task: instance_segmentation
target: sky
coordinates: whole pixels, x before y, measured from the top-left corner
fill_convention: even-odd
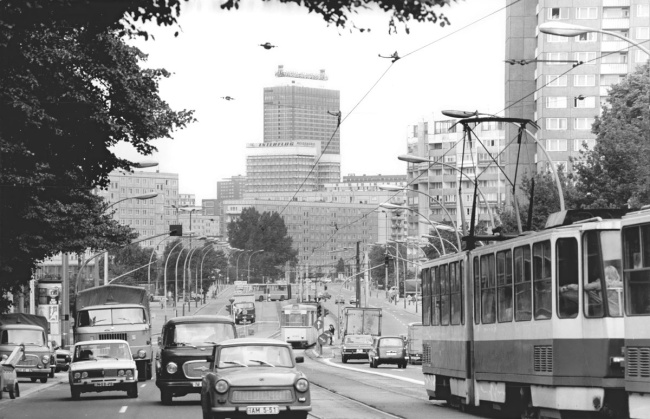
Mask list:
[[[219,8],[220,1],[191,0],[182,6],[178,27],[161,28],[154,25],[146,26],[155,39],[128,41],[149,55],[144,67],[168,69],[173,75],[160,83],[160,95],[174,110],[193,109],[197,120],[186,128],[173,133],[173,138],[153,141],[158,151],[151,156],[142,157],[125,144],[113,149],[118,156],[136,161],[156,161],[160,172],[179,173],[180,193],[195,195],[197,205],[204,199],[216,199],[216,182],[245,173],[246,144],[263,142],[263,88],[275,85],[278,65],[289,71],[317,73],[323,68],[330,79],[326,86],[340,91],[343,121],[341,125],[341,175],[406,174],[406,164],[396,157],[406,153],[407,126],[426,118],[444,119],[441,109],[456,109],[497,113],[504,108],[505,0],[460,0],[437,10],[446,16],[451,25],[409,23],[409,34],[398,24],[398,34],[388,34],[389,15],[378,10],[361,11],[350,18],[356,26],[370,28],[370,33],[328,26],[323,18],[295,5],[285,5],[276,1],[244,0],[238,10],[225,11]],[[402,58],[394,63],[377,55],[389,56],[396,51]],[[278,47],[267,50],[259,45],[267,42]],[[235,100],[221,99],[228,95]]]

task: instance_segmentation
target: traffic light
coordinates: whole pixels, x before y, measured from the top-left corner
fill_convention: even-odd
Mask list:
[[[386,267],[388,267],[390,259],[391,258],[387,255],[385,255],[385,259],[384,260]]]
[[[320,303],[318,304],[317,305],[317,318],[323,317],[322,316],[322,307]]]
[[[232,314],[232,305],[226,305],[226,311],[230,314]]]

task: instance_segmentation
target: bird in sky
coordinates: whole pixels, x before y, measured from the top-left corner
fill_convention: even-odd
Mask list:
[[[277,46],[270,44],[272,43],[267,42],[263,44],[260,44],[264,49],[269,50]]]
[[[222,99],[230,101],[233,100],[235,100],[235,98],[230,96],[224,96],[226,97],[221,97]]]

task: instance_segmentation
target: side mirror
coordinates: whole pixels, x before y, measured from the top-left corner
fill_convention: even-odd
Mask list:
[[[304,357],[302,356],[298,356],[295,358],[295,362],[298,363],[304,363]]]

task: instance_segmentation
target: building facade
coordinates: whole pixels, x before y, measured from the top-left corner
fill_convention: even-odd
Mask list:
[[[539,130],[529,127],[536,135],[537,143],[529,140],[520,154],[520,170],[544,170],[550,162],[537,146],[544,146],[554,165],[564,167],[569,172],[573,170],[572,159],[579,159],[581,148],[595,146],[595,136],[591,131],[592,124],[606,102],[610,85],[617,83],[639,65],[648,61],[648,54],[620,37],[627,38],[635,43],[650,45],[650,5],[647,0],[583,0],[577,1],[543,0],[524,0],[507,8],[506,57],[513,65],[506,65],[505,80],[505,94],[506,116],[530,119],[539,126]],[[589,27],[606,33],[590,32],[574,37],[564,37],[541,33],[538,26],[545,22],[559,22]],[[516,149],[507,153],[507,173],[512,177],[517,159]],[[505,135],[509,139],[516,137],[518,127],[507,125]]]

